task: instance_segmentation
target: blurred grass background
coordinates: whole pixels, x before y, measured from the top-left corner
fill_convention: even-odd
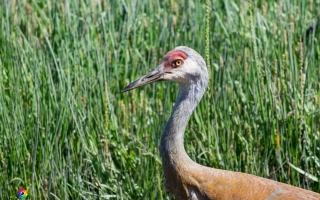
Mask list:
[[[0,0],[0,106],[0,199],[14,199],[18,189],[23,187],[28,190],[30,199],[171,199],[163,187],[163,175],[159,152],[159,143],[163,127],[170,114],[177,92],[177,85],[173,83],[157,83],[123,94],[119,91],[129,83],[157,66],[166,52],[180,45],[190,46],[205,57],[205,2],[181,0],[124,0],[120,1],[106,0],[77,1],[67,0]],[[320,13],[320,1],[272,0],[247,1],[243,0],[210,0],[210,57],[211,75],[210,90],[204,97],[191,119],[185,135],[185,145],[188,155],[198,163],[211,167],[249,173],[319,192],[320,184],[312,179],[320,178],[320,125],[319,121],[320,37],[317,24]]]

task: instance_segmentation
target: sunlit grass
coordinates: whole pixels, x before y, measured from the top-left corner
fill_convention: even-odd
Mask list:
[[[23,187],[28,190],[30,199],[171,199],[163,187],[163,175],[159,152],[159,144],[163,127],[170,114],[177,92],[177,86],[173,83],[157,83],[123,94],[119,91],[130,82],[157,66],[166,52],[179,45],[185,45],[195,49],[205,57],[206,2],[199,3],[181,0],[169,1],[108,1],[80,1],[0,0],[0,126],[0,199],[14,199],[18,189]],[[210,60],[211,72],[210,92],[206,93],[191,119],[185,135],[185,146],[189,156],[202,165],[253,174],[319,192],[320,184],[299,172],[307,172],[319,180],[320,174],[319,86],[320,62],[319,30],[315,28],[307,33],[312,23],[316,23],[320,5],[318,1],[260,1],[251,5],[246,1],[231,1],[210,1]]]

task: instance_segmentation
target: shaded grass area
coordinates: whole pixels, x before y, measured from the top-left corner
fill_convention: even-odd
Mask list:
[[[203,56],[205,52],[205,4],[182,0],[168,1],[128,1],[74,1],[0,0],[0,134],[0,199],[14,199],[17,190],[22,187],[27,188],[30,199],[170,199],[163,187],[163,176],[158,148],[162,129],[169,115],[177,93],[177,86],[172,83],[158,83],[124,94],[119,93],[125,85],[154,68],[166,52],[179,45],[184,45],[194,48]],[[320,184],[290,167],[289,163],[319,178],[320,174],[319,86],[320,68],[320,58],[319,31],[316,26],[320,5],[318,1],[259,1],[252,3],[245,1],[215,1],[210,2],[210,57],[211,75],[210,90],[204,97],[195,112],[186,131],[185,146],[189,156],[202,165],[253,174],[320,192]]]

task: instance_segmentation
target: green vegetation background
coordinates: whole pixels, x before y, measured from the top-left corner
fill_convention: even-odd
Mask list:
[[[176,46],[183,45],[193,48],[205,57],[205,2],[182,0],[124,0],[120,1],[106,0],[77,1],[67,0],[0,0],[0,199],[15,199],[16,191],[22,187],[28,189],[30,199],[171,199],[164,190],[159,145],[162,129],[171,111],[177,92],[177,86],[173,83],[157,83],[123,94],[119,91],[130,82],[154,68],[161,60],[165,53]],[[320,0],[299,1],[295,0],[262,0],[249,2],[244,0],[210,0],[210,54],[211,78],[210,87],[191,119],[186,131],[185,146],[189,156],[200,164],[216,168],[249,173],[320,192],[320,184],[312,179],[320,178],[320,141],[319,104],[320,57],[319,32],[316,28],[316,20],[320,13]],[[309,173],[304,175],[296,170]]]

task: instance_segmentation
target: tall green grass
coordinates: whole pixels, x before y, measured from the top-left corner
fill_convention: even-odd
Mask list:
[[[16,191],[23,187],[28,190],[30,199],[171,199],[163,187],[163,175],[159,152],[159,143],[162,129],[171,111],[177,92],[176,83],[157,83],[123,94],[119,91],[127,84],[157,66],[166,52],[179,45],[192,47],[205,57],[206,3],[181,0],[160,1],[136,0],[113,1],[109,0],[80,1],[62,0],[0,0],[0,115],[0,199],[15,199]],[[300,174],[293,166],[316,177],[320,178],[320,134],[319,101],[320,59],[319,30],[307,31],[312,23],[316,23],[320,8],[320,1],[271,0],[249,1],[231,0],[222,1],[214,0],[210,2],[210,59],[211,73],[210,92],[205,95],[191,119],[185,135],[185,145],[189,156],[200,164],[217,168],[249,173],[319,192],[320,184],[310,179],[310,175]]]

